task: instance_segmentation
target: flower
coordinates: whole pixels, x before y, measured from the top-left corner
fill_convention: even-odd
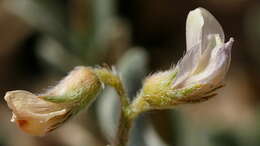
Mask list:
[[[39,136],[45,135],[46,133],[55,129],[58,127],[73,115],[77,113],[82,108],[91,103],[100,89],[101,85],[97,77],[91,68],[83,67],[77,67],[73,71],[56,86],[43,94],[37,95],[31,93],[27,91],[19,90],[6,92],[5,99],[9,107],[13,112],[12,122],[16,122],[22,130],[32,135]]]
[[[231,59],[231,50],[234,39],[232,38],[225,44],[225,38],[223,30],[221,26],[213,15],[204,8],[197,8],[189,13],[186,24],[186,42],[187,50],[185,55],[177,65],[175,69],[176,73],[176,78],[172,86],[173,89],[177,89],[198,85],[202,86],[199,92],[204,93],[209,92],[214,89],[220,86],[229,68],[230,63]]]
[[[224,78],[229,68],[231,57],[231,50],[234,40],[232,37],[226,44],[223,30],[221,26],[213,15],[204,8],[197,8],[189,13],[186,22],[186,52],[183,58],[177,63],[176,67],[166,71],[157,73],[150,76],[144,81],[144,85],[137,99],[133,103],[133,109],[139,111],[143,111],[151,109],[155,109],[170,108],[174,105],[182,103],[198,102],[203,101],[214,95],[213,91],[221,86]]]

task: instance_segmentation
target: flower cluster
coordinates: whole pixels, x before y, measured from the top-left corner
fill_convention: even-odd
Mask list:
[[[221,26],[213,15],[203,8],[197,8],[189,13],[186,24],[186,45],[187,49],[185,54],[175,67],[163,72],[156,73],[146,78],[144,82],[143,87],[138,96],[131,104],[129,101],[122,82],[119,76],[106,68],[77,67],[56,86],[45,93],[37,95],[29,92],[20,90],[7,92],[5,96],[5,100],[13,112],[13,116],[12,121],[17,123],[22,130],[33,135],[43,135],[59,126],[73,115],[92,102],[101,88],[102,83],[111,86],[115,88],[120,98],[122,111],[126,119],[131,119],[140,113],[148,110],[157,109],[171,108],[178,104],[203,101],[215,95],[214,91],[223,85],[223,80],[229,68],[231,57],[231,49],[234,41],[232,37],[225,44],[225,36]]]

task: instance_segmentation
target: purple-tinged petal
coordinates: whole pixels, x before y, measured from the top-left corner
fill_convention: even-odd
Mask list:
[[[212,51],[208,66],[204,69],[204,71],[196,75],[191,76],[185,83],[186,84],[191,84],[196,83],[207,84],[216,85],[222,82],[229,68],[230,63],[231,59],[231,50],[234,40],[232,37],[228,42],[221,47],[217,47]]]
[[[177,72],[176,79],[173,84],[172,87],[172,88],[176,88],[178,86],[189,77],[189,76],[195,69],[196,68],[199,57],[199,45],[201,44],[197,44],[191,49],[187,51],[182,59],[178,63],[175,69]]]

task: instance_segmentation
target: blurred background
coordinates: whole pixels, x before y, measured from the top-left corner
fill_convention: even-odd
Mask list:
[[[108,88],[99,96],[97,101],[87,110],[85,110],[58,129],[44,137],[33,137],[24,133],[14,124],[10,122],[11,113],[3,99],[6,91],[21,89],[39,93],[54,85],[75,66],[80,65],[93,66],[106,64],[115,65],[122,75],[130,96],[134,96],[140,87],[145,76],[156,71],[167,69],[181,58],[185,49],[185,23],[188,12],[198,7],[203,7],[209,10],[219,21],[225,30],[226,38],[235,37],[235,42],[232,52],[232,60],[231,67],[226,80],[226,86],[218,91],[219,95],[207,102],[190,105],[182,105],[173,110],[155,111],[144,114],[137,120],[130,139],[130,146],[260,146],[260,140],[260,56],[260,0],[183,0],[179,1],[169,0],[0,0],[0,94],[1,98],[0,111],[0,146],[104,146],[113,139],[118,115],[118,103],[116,95],[112,89]]]

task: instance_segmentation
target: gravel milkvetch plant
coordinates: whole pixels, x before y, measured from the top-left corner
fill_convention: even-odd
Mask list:
[[[133,121],[139,114],[149,110],[172,108],[179,104],[205,101],[210,97],[217,95],[214,91],[222,86],[224,78],[229,68],[231,57],[231,48],[234,41],[232,37],[225,44],[225,38],[223,30],[221,26],[211,13],[201,7],[189,12],[186,24],[186,52],[182,59],[178,62],[176,66],[166,71],[156,73],[148,77],[144,80],[143,87],[132,103],[129,99],[120,77],[116,71],[100,67],[96,68],[82,67],[78,67],[74,70],[62,81],[58,85],[51,89],[46,93],[38,95],[33,94],[29,92],[20,90],[7,92],[5,98],[9,106],[13,111],[13,116],[12,121],[16,121],[23,130],[34,135],[43,135],[59,126],[71,116],[87,105],[91,103],[101,88],[101,83],[113,87],[119,96],[121,104],[121,113],[119,121],[119,125],[115,136],[115,140],[110,143],[114,146],[126,146]]]

